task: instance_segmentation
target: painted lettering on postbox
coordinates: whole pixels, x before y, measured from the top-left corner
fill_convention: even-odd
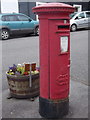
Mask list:
[[[68,74],[63,74],[65,75],[59,75],[56,80],[56,83],[59,85],[67,85],[68,83]]]

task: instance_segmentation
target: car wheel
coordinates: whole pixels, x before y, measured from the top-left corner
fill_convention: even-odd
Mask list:
[[[71,27],[71,31],[73,32],[77,30],[77,27],[74,23]]]
[[[35,31],[35,35],[39,35],[39,27],[40,26],[36,27]]]
[[[1,39],[4,40],[8,39],[10,35],[8,30],[4,29],[2,29],[1,34]]]

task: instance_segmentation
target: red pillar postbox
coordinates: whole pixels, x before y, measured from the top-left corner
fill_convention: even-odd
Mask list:
[[[68,113],[69,105],[69,92],[70,74],[70,28],[69,17],[70,13],[74,12],[74,8],[71,6],[66,4],[60,3],[49,3],[36,7],[33,8],[33,13],[34,11],[37,15],[38,14],[40,22],[39,29],[40,27],[40,88],[39,107],[39,111],[41,116],[48,118],[59,118]]]

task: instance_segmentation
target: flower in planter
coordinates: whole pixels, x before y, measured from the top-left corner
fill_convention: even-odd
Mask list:
[[[39,72],[39,67],[36,67],[36,63],[31,64],[27,63],[23,63],[23,65],[20,64],[16,65],[14,63],[12,67],[9,67],[9,69],[7,73],[10,75],[18,75],[16,76],[21,75],[29,75],[30,73],[33,74],[38,74]],[[31,67],[31,68],[30,69],[30,67]],[[31,71],[30,72],[30,70],[31,70]]]

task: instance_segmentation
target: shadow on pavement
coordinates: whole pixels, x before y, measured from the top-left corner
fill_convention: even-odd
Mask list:
[[[74,32],[86,31],[90,30],[90,29],[86,28],[81,28],[83,29],[79,29],[76,31]]]
[[[19,38],[23,38],[26,37],[24,38],[28,37],[26,38],[31,37],[37,37],[38,35],[31,34],[29,35],[10,35],[12,36],[8,39],[6,39],[9,40]],[[6,40],[2,40],[2,41],[6,41]]]

